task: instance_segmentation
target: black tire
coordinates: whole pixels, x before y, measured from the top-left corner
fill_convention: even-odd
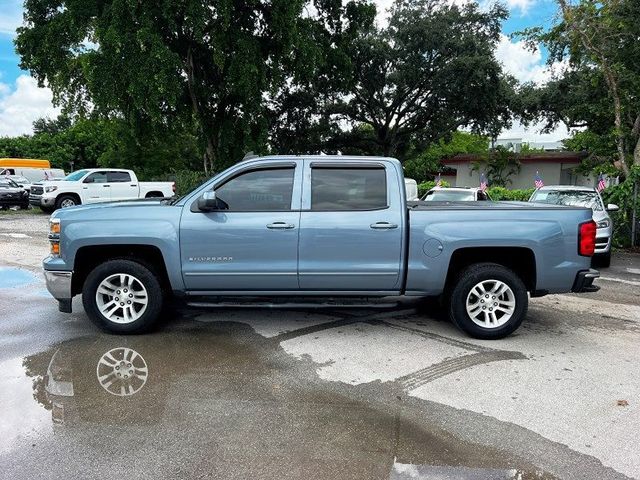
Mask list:
[[[55,205],[55,209],[59,209],[63,208],[62,205],[65,201],[69,202],[69,201],[73,202],[73,205],[67,205],[68,207],[73,206],[80,205],[81,203],[78,199],[78,198],[73,195],[68,195],[64,194],[59,196],[56,199]]]
[[[164,196],[161,192],[157,192],[153,191],[155,192],[150,192],[146,194],[145,198],[147,199],[152,198],[164,198]]]
[[[30,208],[30,206],[27,202],[27,204],[23,204],[18,207],[22,210],[26,210]]]
[[[149,268],[135,261],[123,259],[117,259],[108,261],[95,267],[88,276],[84,284],[82,293],[85,312],[96,325],[108,332],[122,334],[136,334],[148,332],[156,325],[163,307],[164,299],[163,290],[157,275]],[[118,274],[125,274],[133,276],[146,289],[147,297],[146,309],[139,318],[128,323],[119,323],[111,320],[101,313],[96,297],[96,293],[101,282],[110,276]]]
[[[451,291],[449,309],[450,318],[457,327],[474,338],[483,339],[498,339],[506,337],[516,330],[525,318],[528,307],[528,296],[526,288],[520,277],[511,270],[501,265],[490,263],[478,263],[470,266],[463,270],[458,276]],[[467,312],[466,305],[467,299],[472,289],[481,282],[491,280],[501,281],[509,287],[513,293],[515,302],[514,312],[509,320],[499,327],[486,328],[475,323]]]
[[[595,255],[592,259],[592,265],[596,267],[603,268],[609,268],[611,263],[611,253],[610,251],[603,254],[599,254]]]

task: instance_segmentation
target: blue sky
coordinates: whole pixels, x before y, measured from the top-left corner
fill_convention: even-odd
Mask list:
[[[14,52],[13,41],[15,34],[15,29],[22,21],[22,0],[0,0],[0,136],[30,133],[33,120],[42,116],[55,116],[59,111],[51,106],[51,95],[48,89],[39,89],[26,71],[19,70],[19,57]],[[556,13],[555,0],[501,0],[510,9],[510,18],[503,24],[503,37],[495,54],[503,63],[506,69],[522,81],[544,82],[550,76],[545,65],[546,56],[544,52],[528,52],[520,42],[509,40],[508,35],[524,28],[539,25],[550,25]],[[516,125],[510,132],[504,132],[503,136],[518,136],[530,141],[550,141],[567,135],[562,132],[541,136],[533,129],[526,130]],[[380,12],[379,19],[384,23],[385,16],[384,11],[394,0],[374,0],[378,5]],[[442,0],[459,3],[463,3],[474,0]],[[483,4],[493,0],[479,0]]]

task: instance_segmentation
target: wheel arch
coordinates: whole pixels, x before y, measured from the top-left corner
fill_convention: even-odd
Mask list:
[[[455,250],[451,255],[445,283],[445,290],[450,289],[459,273],[470,265],[478,263],[494,263],[508,268],[518,275],[525,285],[528,291],[532,293],[536,292],[537,276],[535,253],[530,248],[524,247],[465,247]]]
[[[103,263],[111,260],[122,259],[130,260],[141,264],[153,271],[157,276],[162,286],[166,291],[170,292],[171,288],[165,260],[161,250],[157,247],[152,245],[130,244],[116,244],[112,245],[106,245],[88,246],[80,247],[75,254],[72,283],[72,294],[75,295],[81,292],[86,279],[90,272],[97,266]]]

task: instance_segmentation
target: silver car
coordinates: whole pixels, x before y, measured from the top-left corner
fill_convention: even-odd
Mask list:
[[[607,267],[610,265],[611,253],[611,243],[613,227],[611,219],[608,212],[616,211],[620,208],[614,204],[610,204],[605,207],[602,199],[600,195],[594,188],[579,186],[552,185],[554,186],[545,186],[538,189],[533,193],[529,200],[531,202],[562,205],[590,207],[592,209],[593,215],[593,219],[597,225],[596,241],[594,261],[601,267]]]

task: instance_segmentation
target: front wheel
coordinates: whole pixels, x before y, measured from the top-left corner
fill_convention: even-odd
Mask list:
[[[481,263],[468,266],[458,277],[451,293],[449,309],[451,319],[459,328],[474,338],[485,339],[499,339],[507,336],[516,330],[522,322],[526,314],[528,306],[528,297],[526,288],[520,277],[511,270],[498,264],[486,263]]]
[[[161,284],[155,273],[144,265],[130,260],[119,259],[109,261],[98,266],[88,275],[83,288],[83,303],[85,311],[92,321],[100,327],[112,333],[129,334],[143,333],[151,330],[159,318],[163,304],[163,296]]]
[[[611,263],[611,251],[601,254],[597,254],[592,257],[592,266],[603,268],[609,268]]]
[[[73,207],[80,204],[80,201],[75,196],[71,195],[63,195],[65,194],[59,196],[56,200],[55,204],[55,208],[58,209]]]

